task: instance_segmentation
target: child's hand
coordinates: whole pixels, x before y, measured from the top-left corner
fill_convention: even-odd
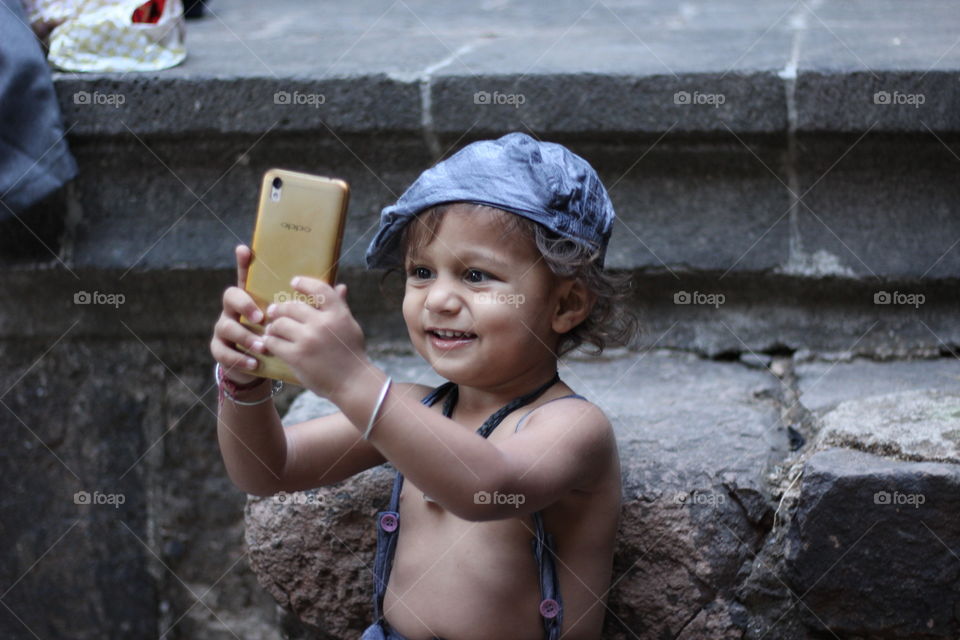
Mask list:
[[[349,382],[357,372],[369,365],[365,352],[363,332],[351,313],[346,301],[346,285],[340,283],[334,288],[322,280],[301,276],[293,280],[292,287],[306,298],[270,305],[267,310],[267,324],[263,340],[269,352],[281,358],[295,373],[304,386],[318,394],[328,398],[334,397],[339,386]]]
[[[265,353],[262,338],[239,322],[240,314],[244,315],[253,322],[259,323],[262,319],[261,312],[252,298],[244,289],[251,258],[251,250],[245,245],[239,245],[236,249],[238,284],[226,290],[223,297],[223,310],[214,328],[214,334],[210,346],[212,355],[221,366],[225,377],[238,384],[253,381],[257,377],[244,372],[256,369],[258,363],[256,359],[238,350],[235,345],[239,344],[258,353]]]

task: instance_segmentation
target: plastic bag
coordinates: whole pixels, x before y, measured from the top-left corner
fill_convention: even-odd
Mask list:
[[[67,71],[108,72],[151,71],[169,68],[182,62],[186,56],[183,7],[180,0],[52,0],[27,0],[27,13],[31,24],[40,21],[59,24],[50,32],[48,62],[55,67]]]

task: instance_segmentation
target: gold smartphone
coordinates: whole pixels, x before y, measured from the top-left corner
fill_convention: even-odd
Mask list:
[[[332,285],[336,275],[349,196],[349,186],[345,181],[279,169],[271,169],[265,172],[261,185],[256,223],[252,243],[252,254],[245,289],[264,313],[270,304],[301,299],[304,295],[291,289],[290,282],[294,276],[301,275],[321,279]],[[238,349],[256,358],[259,362],[257,369],[248,373],[256,376],[281,380],[302,386],[293,371],[277,356],[254,353],[237,344]],[[241,315],[240,322],[258,334],[263,335],[264,326],[250,321]]]

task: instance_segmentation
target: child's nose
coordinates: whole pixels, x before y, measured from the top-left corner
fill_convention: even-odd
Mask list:
[[[454,285],[445,278],[438,278],[430,287],[425,303],[427,310],[436,313],[454,313],[459,310],[461,303],[460,297],[456,290]]]

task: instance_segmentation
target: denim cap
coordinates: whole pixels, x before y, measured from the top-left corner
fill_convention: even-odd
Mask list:
[[[445,203],[462,202],[486,205],[519,215],[539,223],[560,235],[581,244],[600,250],[599,263],[602,267],[615,216],[612,203],[595,170],[583,159],[559,144],[538,141],[523,133],[514,132],[495,140],[479,141],[468,145],[452,156],[423,172],[395,203],[382,209],[379,229],[366,250],[367,268],[398,266],[402,263],[399,244],[403,229],[417,214],[428,208]]]

